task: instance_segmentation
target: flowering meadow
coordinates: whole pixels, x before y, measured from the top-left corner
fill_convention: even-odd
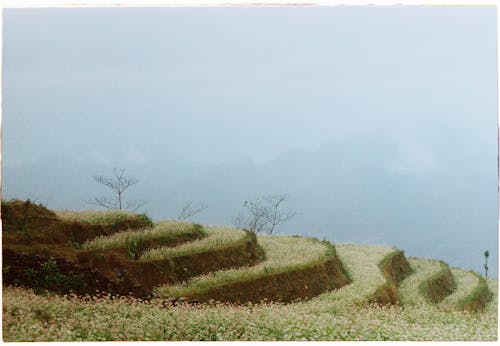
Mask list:
[[[160,221],[152,229],[131,230],[115,233],[111,235],[98,237],[86,242],[82,246],[82,248],[88,250],[106,250],[116,248],[125,247],[131,243],[141,241],[157,242],[166,239],[174,239],[180,236],[192,233],[196,230],[191,223],[178,221]]]
[[[428,303],[414,296],[419,293],[406,285],[405,280],[412,280],[419,275],[424,278],[423,272],[432,273],[436,263],[430,260],[410,260],[415,272],[401,283],[402,301],[420,303],[397,306],[377,306],[364,303],[362,298],[371,294],[385,280],[377,266],[378,262],[394,250],[390,247],[347,244],[336,246],[338,255],[345,265],[353,282],[339,289],[324,293],[310,300],[289,304],[272,303],[237,305],[215,303],[194,305],[184,304],[175,305],[167,304],[160,298],[146,302],[130,297],[114,297],[104,294],[92,297],[60,296],[49,294],[37,295],[28,289],[9,287],[3,288],[3,337],[5,341],[67,341],[142,340],[146,341],[175,340],[342,340],[425,340],[429,341],[448,340],[497,340],[497,281],[488,279],[488,287],[493,293],[493,299],[482,313],[469,313],[453,307],[455,302],[467,295],[470,289],[476,282],[467,272],[455,269],[457,289],[440,304]]]
[[[246,234],[243,230],[241,230],[229,227],[217,226],[204,226],[203,228],[207,235],[206,237],[174,247],[164,247],[152,248],[144,252],[140,258],[142,260],[153,260],[177,257],[190,254],[206,252],[207,251],[213,251],[234,245],[245,240]]]
[[[163,306],[160,301],[144,303],[132,298],[90,297],[84,298],[36,295],[30,290],[9,287],[4,289],[3,322],[3,336],[5,341],[53,341],[158,340],[430,340],[497,340],[496,313],[470,314],[457,311],[445,311],[426,305],[419,307],[383,307],[359,305],[348,305],[322,313],[312,311],[321,310],[322,300],[314,300],[307,303],[283,305],[277,304],[238,306],[224,304],[193,306]]]
[[[419,290],[419,284],[424,280],[438,273],[441,269],[441,262],[434,260],[428,260],[416,258],[409,258],[408,260],[414,272],[411,276],[406,279],[400,284],[399,291],[401,295],[402,304],[415,306],[419,305],[426,304],[426,300]]]
[[[140,217],[144,214],[137,214],[129,211],[123,210],[84,210],[80,211],[66,210],[60,210],[55,212],[58,218],[69,221],[86,222],[93,224],[103,224],[113,222],[120,220],[132,219]]]
[[[167,285],[159,287],[154,291],[160,296],[170,297],[178,297],[193,292],[200,292],[215,287],[245,279],[250,280],[267,275],[292,270],[300,266],[307,266],[326,257],[328,248],[326,245],[317,240],[311,238],[307,239],[290,236],[268,236],[262,235],[258,237],[259,244],[264,248],[266,255],[266,260],[254,266],[210,272],[206,274],[198,276],[183,283],[175,285]]]

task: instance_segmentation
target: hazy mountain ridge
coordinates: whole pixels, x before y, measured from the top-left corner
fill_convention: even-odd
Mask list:
[[[497,249],[491,246],[496,243],[496,219],[497,201],[495,160],[491,160],[491,170],[484,169],[485,158],[466,150],[466,144],[455,143],[454,150],[443,150],[433,154],[438,158],[426,172],[394,170],[395,162],[401,161],[401,147],[389,139],[382,142],[370,137],[348,139],[323,145],[315,150],[291,150],[266,163],[256,164],[248,158],[215,165],[197,164],[179,158],[161,157],[156,159],[148,158],[143,163],[121,162],[116,165],[126,167],[129,173],[141,179],[140,183],[130,191],[129,197],[150,200],[143,209],[156,219],[175,218],[184,202],[190,200],[207,204],[209,208],[193,219],[212,224],[231,224],[231,218],[239,211],[244,200],[271,193],[285,192],[290,195],[286,207],[299,213],[293,220],[282,226],[283,233],[296,233],[326,238],[336,242],[354,241],[392,245],[405,249],[408,254],[448,260],[450,264],[482,271],[482,252],[488,248],[492,255],[490,273],[496,272]],[[112,169],[90,159],[77,160],[73,157],[47,157],[42,160],[14,167],[4,165],[3,184],[5,197],[31,198],[36,199],[54,209],[82,209],[92,207],[82,202],[94,196],[107,195],[108,191],[92,181],[92,174],[110,174]],[[465,258],[463,253],[477,253],[474,258]]]

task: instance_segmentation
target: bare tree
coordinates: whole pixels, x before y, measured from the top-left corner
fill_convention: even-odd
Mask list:
[[[195,205],[193,201],[188,201],[182,206],[181,211],[178,216],[179,221],[180,220],[185,220],[194,215],[206,209],[207,209],[208,206],[202,203],[198,204],[200,205]]]
[[[286,194],[278,194],[274,195],[269,195],[252,199],[254,200],[245,201],[243,205],[244,211],[232,218],[233,225],[238,228],[244,228],[254,233],[266,232],[268,234],[273,234],[279,225],[289,220],[297,214],[295,212],[285,211],[282,210],[282,204],[290,197]]]
[[[290,197],[286,194],[279,194],[277,195],[270,195],[264,198],[268,205],[268,215],[269,225],[268,234],[272,234],[277,226],[289,220],[294,217],[298,213],[286,211],[281,211],[280,209],[281,205]]]
[[[139,182],[138,178],[127,176],[125,173],[125,169],[121,168],[114,168],[114,176],[108,177],[101,175],[94,175],[93,178],[97,183],[105,186],[114,191],[115,196],[111,197],[96,197],[87,202],[89,203],[109,209],[128,210],[136,211],[147,203],[147,201],[140,200],[134,201],[126,201],[124,198],[125,191]]]

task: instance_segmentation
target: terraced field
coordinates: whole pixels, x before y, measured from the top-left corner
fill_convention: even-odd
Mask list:
[[[400,287],[400,291],[402,298],[402,304],[408,306],[416,306],[426,304],[430,299],[425,284],[432,278],[438,276],[442,268],[442,262],[433,260],[428,260],[416,258],[410,258],[409,261],[415,273],[407,279],[403,281]]]
[[[335,248],[329,244],[320,242],[314,239],[306,239],[294,237],[274,236],[259,236],[258,240],[266,254],[266,260],[254,266],[213,272],[192,279],[184,283],[159,287],[155,290],[158,297],[183,297],[200,301],[216,300],[241,303],[248,302],[259,302],[264,299],[285,301],[289,302],[294,300],[312,296],[327,290],[346,285],[349,281],[335,253]],[[321,277],[321,280],[310,280],[311,276]]]
[[[456,288],[450,295],[446,296],[440,304],[441,307],[447,309],[461,309],[464,307],[460,304],[468,299],[473,295],[474,289],[480,284],[479,278],[476,274],[469,271],[458,268],[452,268],[451,271],[454,278],[456,282]],[[495,290],[491,290],[492,292]]]
[[[378,289],[384,286],[387,282],[378,266],[381,261],[392,253],[394,249],[384,246],[377,246],[350,244],[338,244],[336,248],[340,259],[345,266],[352,283],[346,286],[332,292],[325,293],[313,299],[311,304],[302,304],[308,308],[308,312],[313,313],[332,312],[349,305],[360,305],[368,302]]]
[[[225,227],[205,226],[204,230],[206,237],[177,247],[165,246],[152,247],[139,257],[142,260],[155,260],[167,258],[172,258],[201,253],[213,252],[240,244],[247,239],[247,233],[241,230]]]
[[[198,239],[205,238],[207,234],[200,225],[194,225],[186,222],[170,221],[158,222],[152,229],[130,230],[120,232],[107,236],[101,236],[85,242],[82,246],[83,249],[94,251],[120,250],[134,259],[142,258],[143,253],[148,249],[167,246],[171,247],[184,242],[193,241]]]
[[[442,261],[405,257],[402,251],[390,247],[358,244],[332,244],[314,239],[291,236],[265,236],[227,227],[197,225],[184,222],[168,221],[151,224],[142,216],[127,213],[67,212],[56,213],[17,203],[10,210],[4,223],[3,242],[4,246],[3,335],[5,341],[150,340],[472,340],[497,340],[497,320],[498,282],[459,268],[451,268]],[[37,235],[43,247],[29,243],[26,229],[37,226],[45,232]],[[20,222],[8,215],[20,216],[14,207],[32,211],[30,215],[39,215]],[[53,245],[54,234],[66,238]],[[84,287],[86,291],[77,292],[76,287]],[[44,293],[47,289],[61,294]],[[85,234],[74,235],[75,229]]]

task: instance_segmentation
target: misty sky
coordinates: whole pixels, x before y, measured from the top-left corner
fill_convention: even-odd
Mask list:
[[[403,248],[411,255],[437,258],[480,271],[483,251],[488,248],[497,262],[497,111],[496,8],[492,6],[422,7],[343,7],[223,8],[33,9],[4,9],[3,73],[2,174],[3,198],[34,198],[54,209],[89,209],[84,199],[104,192],[90,180],[91,174],[108,174],[113,167],[124,167],[142,179],[133,196],[151,200],[145,210],[156,219],[172,218],[184,200],[202,201],[210,207],[198,217],[205,223],[227,224],[245,199],[268,193],[289,192],[289,206],[301,213],[281,230],[322,237],[335,241],[385,243]]]

